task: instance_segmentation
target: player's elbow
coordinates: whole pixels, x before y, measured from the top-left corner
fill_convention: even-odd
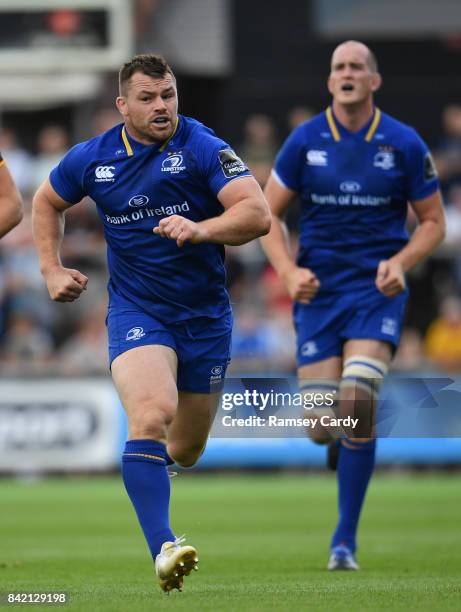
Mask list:
[[[23,207],[22,200],[19,194],[8,198],[5,206],[0,204],[1,208],[6,211],[6,217],[8,221],[8,231],[9,231],[18,225],[22,221],[23,217]]]
[[[443,242],[445,240],[446,236],[446,220],[445,215],[443,215],[439,224],[439,244]]]
[[[12,221],[14,225],[14,227],[18,225],[23,220],[24,214],[23,204],[21,196],[18,194],[14,201],[12,216]]]
[[[53,203],[48,196],[40,187],[39,189],[35,194],[32,200],[32,216],[33,222],[36,217],[46,216],[53,215],[62,213]]]
[[[261,210],[258,214],[257,219],[257,232],[258,232],[256,237],[261,237],[266,235],[270,232],[272,219],[270,212],[266,204]]]
[[[432,250],[436,249],[442,244],[446,237],[446,224],[445,217],[444,216],[433,220],[432,234],[433,238],[433,243]]]
[[[262,231],[261,236],[267,235],[270,232],[272,223],[272,218],[271,214],[268,210],[264,216],[262,226]]]
[[[38,190],[35,194],[32,199],[32,214],[35,215],[35,213],[45,207],[47,203],[45,199],[40,190]]]

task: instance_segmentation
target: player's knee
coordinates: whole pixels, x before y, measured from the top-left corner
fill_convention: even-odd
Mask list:
[[[340,387],[341,406],[340,411],[342,417],[349,417],[350,421],[344,428],[344,433],[348,438],[352,438],[356,441],[360,440],[367,444],[374,435],[375,409],[378,395],[388,368],[385,362],[361,355],[351,357],[345,361]]]
[[[320,426],[316,426],[308,429],[307,432],[309,437],[315,444],[322,445],[328,444],[332,441],[332,437],[324,427]]]
[[[303,397],[303,405],[306,411],[306,415],[318,418],[317,422],[306,430],[309,437],[314,443],[321,445],[329,444],[332,440],[332,433],[325,427],[320,424],[320,419],[322,416],[335,417],[337,412],[338,386],[338,381],[331,379],[310,379],[308,380],[300,380],[300,390]]]
[[[171,457],[175,459],[175,463],[179,465],[180,467],[187,468],[193,467],[197,462],[200,456],[200,454],[196,456],[194,455],[185,455],[177,457]]]
[[[158,439],[159,436],[164,437],[166,430],[173,420],[177,409],[177,404],[174,398],[148,393],[142,393],[131,401],[132,407],[128,414],[129,426],[131,436],[135,435],[138,439],[144,437]]]
[[[188,445],[186,446],[179,443],[173,443],[168,444],[167,448],[169,456],[180,466],[186,468],[191,467],[196,464],[196,463],[204,451],[204,447],[202,444],[192,445]]]
[[[369,437],[355,438],[355,437],[351,439],[347,438],[341,440],[341,445],[352,450],[360,450],[366,447],[369,443],[373,443],[375,440],[375,438]]]

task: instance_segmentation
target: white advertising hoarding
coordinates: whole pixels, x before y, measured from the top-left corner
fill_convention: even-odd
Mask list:
[[[110,379],[41,379],[19,380],[0,380],[0,472],[97,471],[115,468],[118,462],[120,414],[114,389]]]

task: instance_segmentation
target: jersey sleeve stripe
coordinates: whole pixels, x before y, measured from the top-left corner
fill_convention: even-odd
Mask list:
[[[275,169],[272,169],[271,174],[278,183],[283,187],[292,191],[292,189],[282,180],[278,174]]]

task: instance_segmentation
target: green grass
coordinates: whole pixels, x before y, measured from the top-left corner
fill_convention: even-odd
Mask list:
[[[185,533],[200,553],[200,570],[186,580],[184,592],[162,595],[153,579],[153,570],[133,512],[118,478],[56,479],[29,484],[0,479],[0,591],[45,592],[66,590],[71,595],[70,605],[53,608],[80,611],[120,611],[185,610],[196,612],[211,610],[335,610],[354,611],[377,610],[461,610],[461,489],[459,476],[376,476],[371,488],[361,527],[359,561],[363,570],[355,573],[329,573],[325,571],[329,539],[335,519],[335,489],[333,476],[285,476],[281,475],[241,476],[184,474],[173,481],[172,523],[178,535]],[[32,606],[8,605],[5,609],[28,609]],[[41,611],[53,606],[38,606]]]

